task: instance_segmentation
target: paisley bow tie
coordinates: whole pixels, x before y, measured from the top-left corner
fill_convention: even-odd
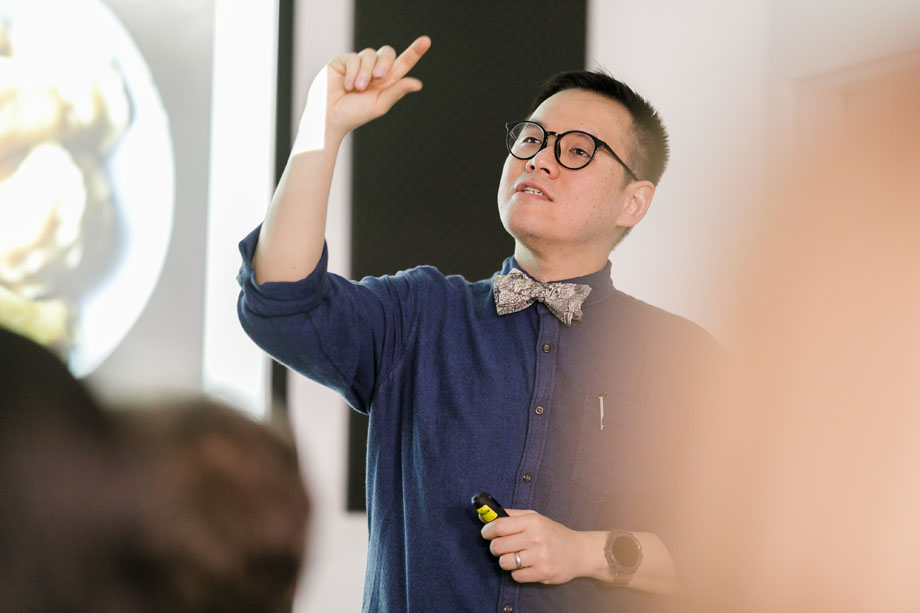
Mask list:
[[[504,315],[520,311],[527,308],[535,302],[543,302],[552,314],[567,326],[571,325],[572,321],[581,321],[583,316],[581,305],[591,291],[591,286],[571,283],[542,283],[531,279],[519,270],[513,269],[506,275],[497,275],[493,281],[493,291],[498,315]]]

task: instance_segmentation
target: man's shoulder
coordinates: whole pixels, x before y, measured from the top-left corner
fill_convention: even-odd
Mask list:
[[[711,333],[702,326],[687,318],[618,290],[614,290],[612,315],[615,321],[620,321],[630,326],[635,332],[640,332],[653,343],[680,344],[694,346],[710,351],[720,352],[722,346]]]
[[[674,407],[683,407],[689,402],[711,402],[716,398],[726,371],[729,357],[725,347],[705,328],[689,319],[621,292],[617,292],[614,312],[618,312],[628,324],[618,326],[618,333],[611,343],[626,346],[640,378],[644,381],[642,392],[651,403],[654,398],[662,407],[672,403]],[[614,322],[619,318],[614,314]]]

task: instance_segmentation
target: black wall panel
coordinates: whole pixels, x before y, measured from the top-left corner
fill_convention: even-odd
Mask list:
[[[278,0],[278,42],[276,92],[275,159],[275,186],[279,183],[288,160],[293,140],[292,116],[293,96],[293,62],[295,7],[295,0]],[[269,415],[272,422],[287,430],[291,428],[288,410],[288,369],[277,361],[272,360],[270,375],[270,398]]]
[[[355,50],[391,44],[399,53],[421,33],[432,37],[432,48],[411,73],[423,81],[424,89],[403,99],[384,117],[358,129],[354,135],[353,168],[352,277],[389,274],[421,264],[435,265],[446,274],[460,274],[471,280],[489,277],[513,251],[513,241],[504,231],[497,215],[496,194],[506,151],[504,147],[504,122],[525,117],[540,83],[556,72],[585,67],[586,0],[533,0],[526,2],[431,0],[355,0]],[[364,510],[367,419],[353,411],[349,429],[348,509]]]

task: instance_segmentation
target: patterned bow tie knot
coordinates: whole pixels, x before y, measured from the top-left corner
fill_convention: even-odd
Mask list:
[[[581,306],[591,291],[591,287],[583,284],[565,283],[542,283],[531,279],[519,270],[513,269],[506,275],[497,275],[493,281],[493,291],[498,315],[504,315],[524,310],[536,302],[543,302],[553,315],[568,327],[574,321],[581,321],[583,316]]]

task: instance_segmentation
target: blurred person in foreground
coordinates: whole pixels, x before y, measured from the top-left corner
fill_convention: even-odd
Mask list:
[[[115,411],[104,410],[54,353],[28,339],[0,328],[0,612],[44,611],[131,612],[288,611],[303,558],[308,503],[292,444],[236,410],[205,399],[170,399]]]
[[[292,153],[263,225],[241,242],[239,319],[250,336],[270,354],[293,369],[338,391],[354,409],[369,414],[367,473],[369,548],[363,610],[544,611],[657,609],[660,597],[673,589],[681,544],[670,528],[678,503],[671,482],[682,459],[682,424],[694,410],[703,369],[719,349],[710,335],[692,323],[630,297],[612,287],[609,256],[616,243],[645,216],[668,158],[667,132],[653,107],[624,84],[603,73],[578,71],[558,75],[545,84],[527,118],[507,124],[507,156],[498,190],[498,214],[516,249],[493,278],[473,283],[427,266],[355,283],[328,272],[324,232],[329,189],[339,145],[350,131],[384,114],[406,94],[421,90],[421,83],[407,74],[431,46],[428,37],[420,37],[399,57],[390,45],[335,57],[313,82]],[[469,499],[483,489],[509,507],[509,516],[480,527]],[[457,127],[444,127],[444,172],[454,172],[449,143]]]
[[[755,199],[763,205],[757,228],[749,236],[747,253],[738,255],[744,276],[736,279],[736,293],[726,297],[734,325],[725,335],[738,364],[737,403],[706,406],[690,426],[697,442],[687,464],[687,491],[681,517],[694,556],[686,568],[687,592],[682,611],[712,611],[841,613],[920,612],[920,589],[916,576],[920,563],[920,295],[920,184],[915,177],[920,164],[920,63],[882,65],[876,75],[862,65],[852,81],[836,87],[824,84],[811,106],[807,90],[798,92],[799,113],[822,121],[796,123],[792,141],[784,144],[770,169],[772,188]]]
[[[291,610],[296,582],[304,559],[309,504],[292,444],[276,432],[231,407],[203,397],[169,399],[130,407],[117,413],[126,446],[139,466],[138,478],[149,498],[140,547],[152,564],[146,569],[145,587],[156,610],[195,611],[281,612]]]
[[[146,611],[133,588],[138,551],[135,547],[143,505],[122,458],[119,436],[108,415],[99,407],[86,388],[70,374],[65,364],[50,350],[0,327],[0,611]]]

